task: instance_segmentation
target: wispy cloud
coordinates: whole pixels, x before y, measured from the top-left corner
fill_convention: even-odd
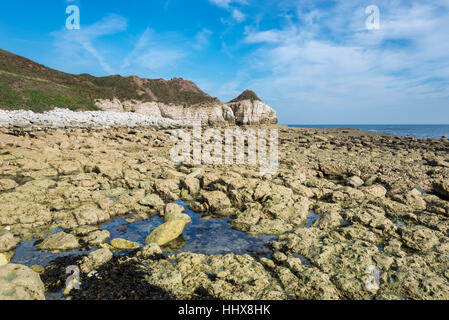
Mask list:
[[[243,42],[249,45],[258,46],[246,58],[255,74],[263,75],[252,80],[252,86],[271,97],[273,102],[289,105],[291,109],[318,108],[331,108],[343,110],[360,109],[380,110],[390,106],[420,103],[426,99],[449,97],[449,35],[443,26],[449,21],[448,1],[437,1],[433,4],[404,1],[388,1],[378,0],[378,4],[381,9],[381,30],[365,30],[366,17],[363,2],[337,1],[334,6],[322,9],[311,6],[309,1],[299,1],[296,19],[287,19],[283,28],[261,30],[247,26]]]
[[[243,11],[235,6],[238,5],[246,5],[248,1],[244,0],[208,0],[212,3],[218,6],[219,7],[226,9],[230,13],[233,20],[239,23],[242,22],[246,19],[246,15],[242,12]],[[222,18],[222,22],[227,22],[227,20]]]
[[[127,20],[119,15],[110,14],[95,24],[88,26],[84,26],[78,30],[67,30],[65,29],[51,33],[56,39],[55,45],[63,51],[74,51],[83,49],[96,59],[106,73],[110,74],[114,73],[113,67],[108,63],[106,59],[97,48],[94,44],[97,39],[103,36],[114,34],[127,30]]]

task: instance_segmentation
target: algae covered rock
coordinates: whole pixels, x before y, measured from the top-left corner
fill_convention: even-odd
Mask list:
[[[186,225],[186,220],[171,220],[161,225],[151,232],[151,233],[146,239],[146,243],[155,243],[160,246],[164,245],[177,238],[181,235]]]
[[[124,239],[118,238],[116,238],[111,241],[111,246],[115,248],[116,249],[125,251],[130,250],[135,250],[141,247],[140,246],[138,243],[134,242]]]
[[[45,287],[38,274],[26,266],[15,264],[8,264],[0,267],[0,300],[45,300]]]
[[[48,237],[41,243],[37,246],[42,250],[48,251],[63,250],[70,250],[75,249],[80,247],[78,240],[74,235],[61,231],[61,232],[51,235]]]

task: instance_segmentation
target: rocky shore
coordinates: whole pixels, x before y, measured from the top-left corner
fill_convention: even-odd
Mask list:
[[[174,165],[170,160],[170,127],[140,126],[136,115],[135,128],[124,128],[107,121],[104,128],[21,128],[8,126],[0,129],[0,265],[0,299],[42,299],[51,292],[63,291],[69,299],[449,299],[449,141],[445,139],[420,140],[383,135],[349,129],[325,130],[279,127],[279,169],[271,176],[261,176],[258,169],[249,165],[207,166]],[[204,219],[228,219],[232,228],[253,235],[272,235],[276,239],[269,244],[270,252],[266,255],[229,253],[218,255],[192,252],[172,253],[186,244],[181,238],[185,228],[194,223],[178,203],[179,198]],[[160,218],[160,226],[148,231],[145,244],[117,237],[102,229],[101,225],[124,216],[129,222]],[[84,250],[82,254],[59,258],[44,266],[7,263],[14,260],[21,243],[32,240],[35,250],[50,252]],[[66,288],[66,266],[80,266],[80,290]],[[93,113],[85,116],[87,122],[96,117]],[[46,122],[40,118],[36,124],[44,126]]]

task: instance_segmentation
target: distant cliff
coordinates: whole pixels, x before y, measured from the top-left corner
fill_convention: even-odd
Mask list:
[[[146,79],[135,76],[124,77],[117,75],[105,77],[96,77],[86,74],[74,75],[54,70],[22,57],[0,49],[0,109],[13,110],[21,109],[42,112],[58,108],[65,108],[75,111],[100,110],[107,110],[123,112],[133,112],[156,117],[161,117],[176,120],[201,120],[204,124],[219,125],[235,124],[244,125],[267,123],[277,123],[276,112],[270,107],[261,101],[254,92],[247,90],[237,98],[227,103],[223,103],[217,98],[212,97],[205,93],[192,82],[181,78],[175,78],[170,80],[158,79]]]

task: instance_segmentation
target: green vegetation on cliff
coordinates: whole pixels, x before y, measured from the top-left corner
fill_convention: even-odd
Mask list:
[[[157,101],[169,104],[169,103],[189,105],[219,101],[203,92],[192,82],[177,77],[171,80],[157,79],[142,79],[136,76],[124,77],[117,75],[105,77],[96,77],[86,74],[74,75],[54,70],[22,57],[0,49],[0,108],[9,110],[22,109],[40,112],[52,109],[56,107],[67,108],[73,110],[96,110],[95,99],[110,99],[117,98],[122,101],[134,99],[146,102]]]

